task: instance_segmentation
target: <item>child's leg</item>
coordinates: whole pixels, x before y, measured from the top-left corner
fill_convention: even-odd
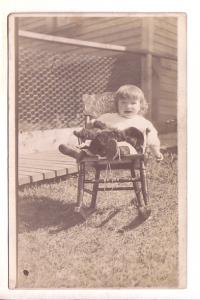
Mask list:
[[[129,143],[122,141],[124,142],[118,142],[114,139],[112,139],[107,143],[106,148],[106,156],[109,160],[113,160],[122,156],[137,154],[137,152],[135,148],[131,145]]]
[[[72,145],[66,144],[68,145],[60,144],[58,150],[59,148],[59,150],[62,154],[67,155],[76,159],[76,160],[80,160],[81,159],[85,156],[85,152],[77,147]]]

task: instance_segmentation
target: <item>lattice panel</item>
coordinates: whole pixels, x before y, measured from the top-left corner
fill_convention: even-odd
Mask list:
[[[61,53],[53,52],[46,49],[26,47],[21,46],[19,50],[19,71],[18,82],[19,86],[18,95],[18,111],[19,129],[23,131],[70,127],[82,125],[83,121],[83,116],[82,95],[86,93],[89,94],[115,90],[119,87],[119,75],[113,75],[113,69],[117,63],[117,56],[108,57],[108,56],[103,57],[84,55]],[[126,83],[126,75],[121,77]],[[130,79],[130,72],[126,72],[127,75]],[[134,73],[134,68],[132,65],[132,73]]]

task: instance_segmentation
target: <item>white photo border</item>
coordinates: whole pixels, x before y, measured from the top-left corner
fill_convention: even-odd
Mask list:
[[[0,274],[4,274],[3,281],[0,277],[0,298],[9,299],[25,299],[29,298],[70,299],[112,299],[116,298],[137,299],[199,299],[200,293],[200,288],[198,283],[200,278],[199,261],[200,246],[198,240],[199,215],[198,212],[199,205],[198,200],[198,161],[199,145],[196,139],[196,133],[193,126],[198,128],[199,117],[198,114],[199,109],[198,96],[198,85],[196,68],[199,64],[199,52],[200,48],[198,35],[199,21],[199,17],[198,8],[193,1],[183,1],[181,6],[180,1],[173,1],[173,4],[169,1],[165,4],[158,1],[144,1],[140,0],[137,5],[127,5],[123,3],[119,6],[111,1],[107,3],[111,6],[102,8],[100,5],[85,1],[81,8],[81,1],[74,2],[68,6],[63,2],[60,8],[55,1],[52,6],[48,2],[48,10],[61,12],[76,11],[87,12],[91,11],[108,12],[112,12],[113,7],[120,12],[128,11],[135,12],[183,12],[187,14],[188,18],[188,54],[189,58],[188,75],[188,98],[191,104],[187,106],[188,122],[188,172],[188,267],[187,271],[188,277],[187,289],[183,290],[129,290],[125,291],[121,290],[112,290],[111,292],[102,290],[87,291],[87,290],[78,291],[50,290],[14,290],[12,291],[8,289],[8,268],[7,263],[8,249],[7,238],[8,222],[7,218],[8,214],[7,163],[7,144],[8,140],[7,135],[7,68],[6,31],[7,26],[6,19],[9,13],[20,12],[45,11],[46,4],[41,1],[30,1],[28,6],[25,1],[19,1],[19,5],[9,4],[3,10],[0,16],[3,22],[3,29],[1,33],[1,41],[3,45],[3,51],[1,75],[3,86],[1,93],[3,100],[1,104],[0,131],[3,144],[5,148],[1,154],[1,189],[2,193],[0,227],[0,236],[3,253],[0,260]]]

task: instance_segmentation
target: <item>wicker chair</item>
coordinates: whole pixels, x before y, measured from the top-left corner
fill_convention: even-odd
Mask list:
[[[95,210],[98,190],[99,191],[129,190],[133,190],[133,202],[137,209],[139,217],[146,219],[150,214],[149,198],[146,171],[146,158],[144,153],[141,154],[129,155],[125,157],[118,159],[109,162],[112,170],[130,170],[130,177],[126,178],[113,178],[101,179],[101,171],[106,169],[108,165],[108,160],[105,158],[100,158],[97,156],[84,158],[79,163],[78,183],[77,202],[75,209],[75,211],[81,213],[86,219],[87,215],[83,212],[86,211],[84,204],[84,192],[91,193],[91,201],[89,209],[91,211]],[[114,93],[102,93],[104,94],[83,95],[84,112],[85,120],[85,126],[87,129],[87,124],[92,118],[96,118],[103,113],[111,112],[115,112],[116,110],[114,102]],[[94,171],[94,179],[86,179],[86,171],[88,167],[92,168]],[[87,183],[93,185],[92,191],[86,188]],[[121,186],[122,184],[129,182],[129,186]],[[113,183],[119,183],[119,186],[113,187]],[[112,186],[108,186],[109,183]]]

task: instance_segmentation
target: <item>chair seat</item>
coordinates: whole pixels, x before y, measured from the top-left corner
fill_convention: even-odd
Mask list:
[[[123,162],[131,161],[141,158],[139,159],[144,158],[144,154],[136,154],[132,155],[128,155],[124,156],[119,159],[117,159],[109,161],[108,160],[106,157],[101,157],[96,155],[92,156],[89,156],[82,159],[81,162],[92,162],[105,163],[109,162],[113,164]]]
[[[129,155],[125,156],[120,159],[110,160],[110,162],[107,158],[98,156],[93,156],[87,157],[81,160],[81,164],[82,163],[92,166],[90,167],[98,167],[102,169],[106,168],[109,163],[112,169],[130,169],[131,164],[134,164],[134,168],[137,169],[139,168],[139,161],[140,159],[144,159],[144,154],[135,154],[133,155]]]

